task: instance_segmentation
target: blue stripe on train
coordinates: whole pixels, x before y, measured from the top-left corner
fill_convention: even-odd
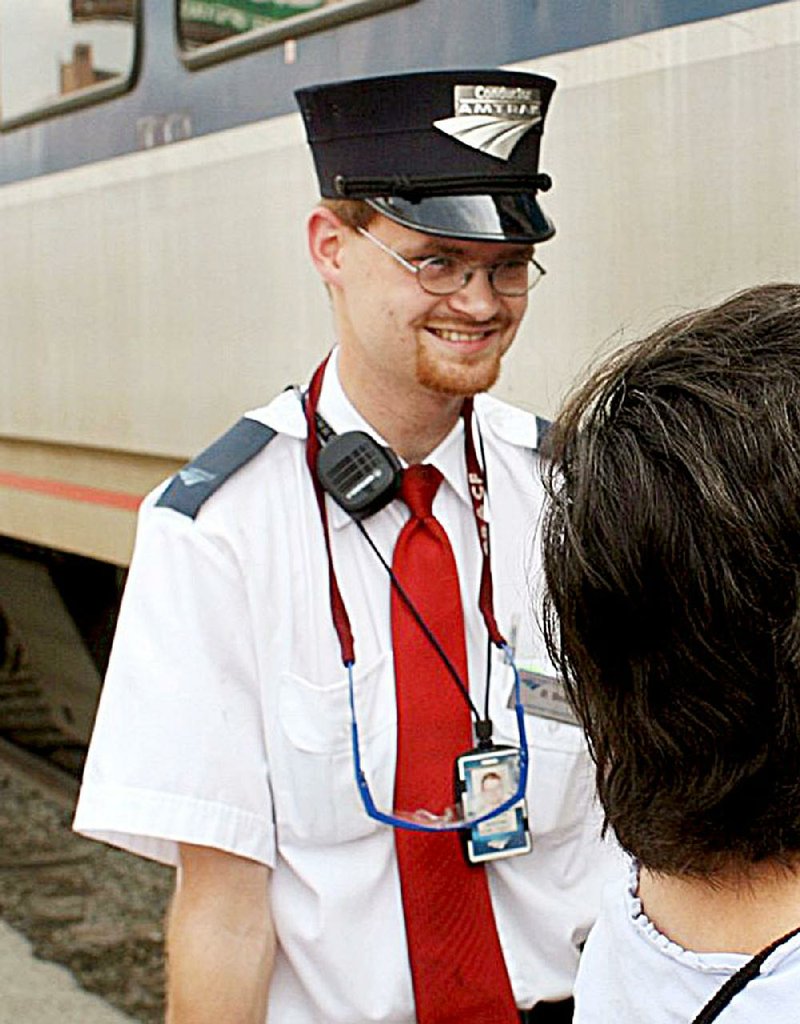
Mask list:
[[[460,0],[455,18],[453,0],[425,0],[300,38],[298,61],[287,64],[281,43],[192,72],[179,61],[173,2],[145,0],[140,4],[144,18],[140,66],[134,88],[122,96],[0,134],[0,185],[132,152],[137,148],[137,121],[179,112],[197,136],[295,111],[294,89],[310,83],[396,71],[440,67],[497,66],[576,49],[684,23],[714,18],[754,8],[775,5],[774,0],[653,0],[646,4],[623,4],[616,0],[539,0],[506,0],[488,5],[484,0]]]

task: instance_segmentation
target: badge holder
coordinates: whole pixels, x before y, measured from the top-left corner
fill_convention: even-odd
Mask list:
[[[479,818],[513,797],[519,785],[519,752],[515,747],[493,747],[479,748],[459,756],[455,761],[456,798],[460,801],[465,821]],[[462,829],[460,834],[466,859],[471,865],[529,853],[532,845],[528,822],[526,801],[524,797],[500,814]]]

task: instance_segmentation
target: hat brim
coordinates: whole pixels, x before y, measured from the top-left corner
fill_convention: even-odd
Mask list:
[[[542,210],[532,193],[515,194],[438,196],[428,197],[413,201],[395,196],[371,197],[364,200],[375,210],[392,220],[408,228],[428,234],[464,240],[519,243],[539,243],[547,240],[555,234],[555,226]]]

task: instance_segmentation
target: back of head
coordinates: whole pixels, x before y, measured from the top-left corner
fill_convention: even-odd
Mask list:
[[[700,876],[769,859],[790,862],[800,853],[800,286],[787,284],[752,288],[715,307],[684,316],[614,355],[569,401],[551,431],[550,506],[545,531],[545,565],[549,591],[547,625],[549,644],[589,737],[607,819],[623,845],[651,870]]]

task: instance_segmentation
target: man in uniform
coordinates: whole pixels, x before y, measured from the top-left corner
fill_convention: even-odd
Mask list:
[[[542,269],[532,249],[554,233],[536,195],[550,183],[538,170],[539,145],[553,81],[521,72],[417,73],[310,88],[298,94],[324,198],[307,221],[310,255],[330,295],[338,345],[304,389],[288,390],[244,419],[146,502],[76,818],[78,831],[179,867],[168,929],[169,1024],[326,1024],[568,1021],[579,949],[593,920],[601,885],[617,867],[615,850],[600,840],[591,777],[580,732],[558,704],[538,697],[558,689],[532,616],[530,574],[539,575],[534,533],[543,498],[538,477],[541,421],[488,397]],[[478,837],[459,795],[468,773],[502,763],[518,790],[490,814],[505,814],[511,826],[499,837]]]

